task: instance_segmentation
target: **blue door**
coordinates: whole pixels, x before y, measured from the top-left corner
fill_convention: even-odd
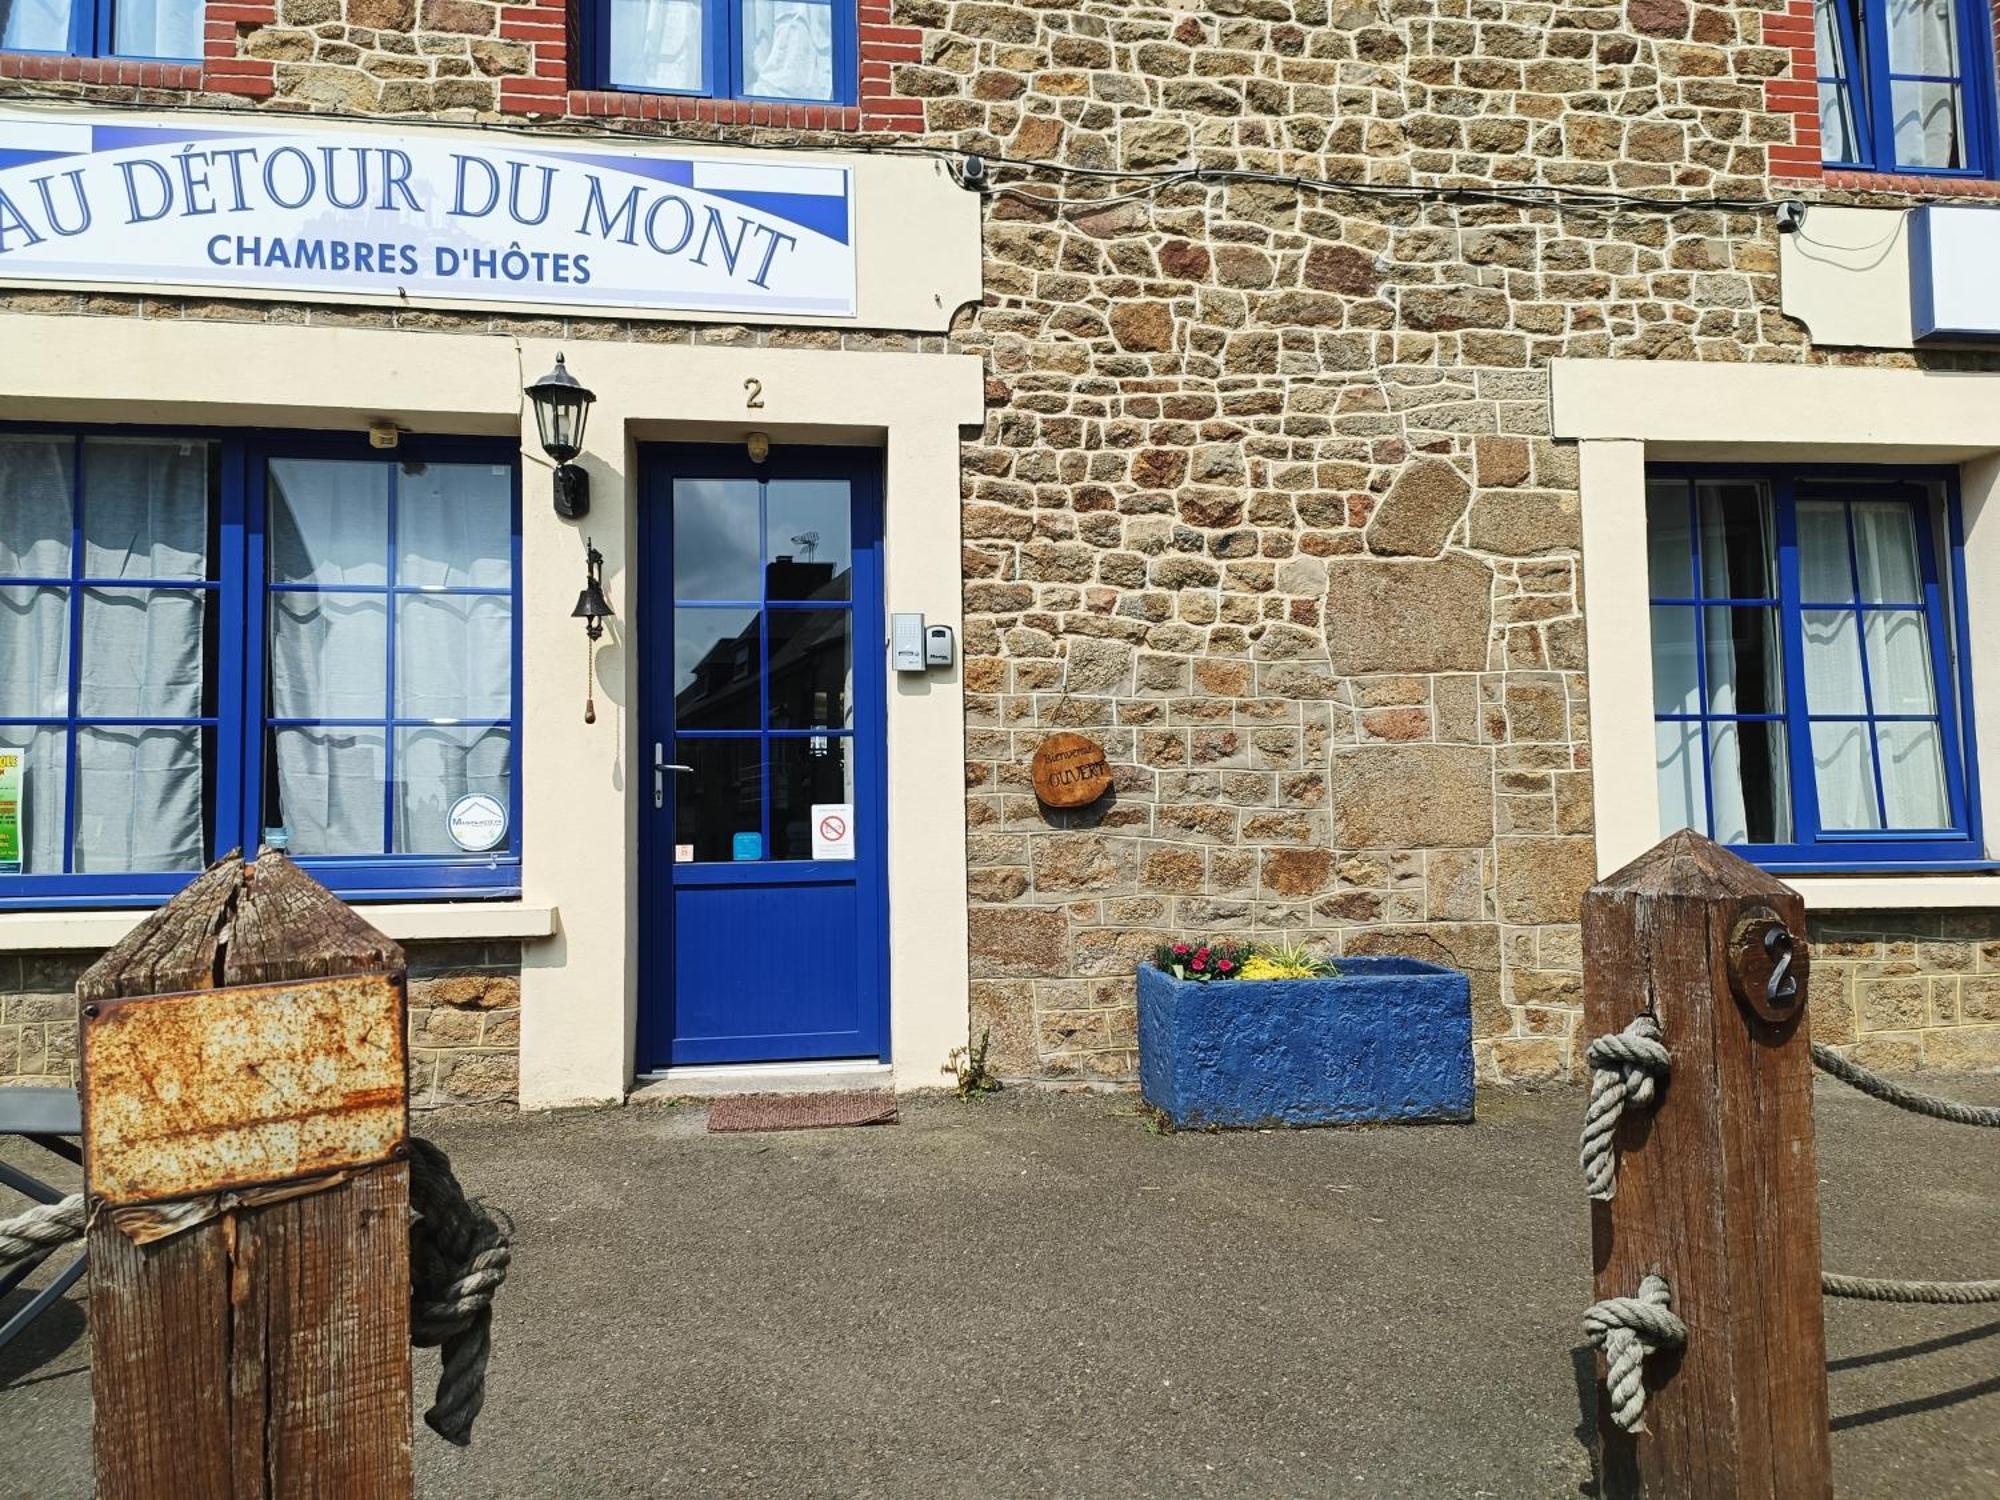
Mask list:
[[[887,1036],[885,837],[885,645],[881,591],[880,457],[869,450],[780,448],[759,465],[740,447],[675,446],[643,449],[637,640],[642,666],[640,1011],[636,1063],[642,1072],[678,1065],[884,1058]]]

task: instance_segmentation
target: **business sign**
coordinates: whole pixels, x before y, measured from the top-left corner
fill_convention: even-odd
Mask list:
[[[1913,335],[1919,340],[1934,338],[1992,338],[2000,335],[2000,210],[1992,207],[1930,204],[1912,210],[1909,227]]]
[[[848,168],[741,154],[711,155],[490,133],[474,137],[418,127],[391,132],[308,123],[243,126],[212,116],[142,123],[0,110],[0,282],[184,289],[335,300],[523,305],[664,315],[697,312],[759,317],[854,317],[853,178]]]
[[[458,798],[448,810],[446,822],[449,835],[460,849],[470,852],[485,852],[497,846],[506,836],[508,819],[506,810],[496,798],[486,793],[469,793]]]

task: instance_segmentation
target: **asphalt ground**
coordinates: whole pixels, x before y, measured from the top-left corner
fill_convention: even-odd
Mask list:
[[[487,1405],[468,1451],[416,1429],[420,1496],[429,1497],[1238,1497],[1565,1497],[1591,1494],[1589,1364],[1577,1317],[1590,1298],[1587,1212],[1573,1158],[1579,1092],[1485,1093],[1476,1126],[1210,1135],[1153,1135],[1132,1096],[1010,1092],[969,1105],[943,1096],[907,1100],[899,1126],[775,1135],[707,1136],[698,1106],[645,1106],[526,1118],[507,1113],[424,1117],[418,1128],[451,1152],[463,1181],[514,1218],[517,1262],[500,1301]],[[1836,1488],[1841,1497],[2000,1498],[2000,1306],[1946,1309],[1827,1304]],[[1849,1272],[1949,1279],[2000,1276],[2000,1142],[1990,1133],[1919,1120],[1825,1083],[1816,1097],[1826,1265]],[[77,1294],[0,1357],[0,1496],[60,1500],[89,1495],[89,1335]],[[2000,1103],[2000,1077],[1923,1080],[1958,1097]],[[12,1141],[7,1159],[38,1167],[51,1161]],[[417,1354],[420,1407],[437,1357]]]

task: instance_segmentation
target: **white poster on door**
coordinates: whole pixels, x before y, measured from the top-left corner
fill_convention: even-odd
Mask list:
[[[812,834],[812,858],[817,861],[853,860],[855,856],[853,811],[852,804],[814,804],[811,808]]]

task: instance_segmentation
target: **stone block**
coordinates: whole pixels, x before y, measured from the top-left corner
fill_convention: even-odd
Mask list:
[[[1013,907],[973,907],[969,914],[969,944],[972,974],[976,977],[1063,976],[1069,972],[1069,921],[1062,908]]]
[[[1376,555],[1438,558],[1458,519],[1464,514],[1471,487],[1456,467],[1439,459],[1417,460],[1402,471],[1373,515],[1366,530],[1367,545]]]
[[[1460,552],[1432,560],[1411,561],[1344,558],[1330,562],[1324,626],[1331,663],[1338,673],[1479,671],[1486,669],[1492,624],[1491,569],[1486,563]]]
[[[1526,557],[1581,550],[1580,502],[1576,495],[1535,492],[1481,492],[1470,505],[1469,544],[1473,550],[1511,557]]]
[[[1488,844],[1494,836],[1493,765],[1490,752],[1477,746],[1403,744],[1357,747],[1332,756],[1331,781],[1337,846],[1344,849],[1476,848]]]
[[[1505,838],[1498,841],[1497,903],[1502,921],[1520,924],[1577,922],[1583,894],[1596,879],[1595,847],[1592,838],[1556,837]]]

